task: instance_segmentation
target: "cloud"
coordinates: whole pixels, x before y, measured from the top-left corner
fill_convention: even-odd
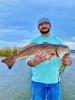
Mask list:
[[[72,37],[72,41],[75,41],[75,37]]]
[[[75,5],[75,1],[73,0],[65,0],[67,1],[63,0],[42,0],[44,1],[36,0],[37,1],[33,0],[33,3],[32,0],[28,0],[30,1],[34,4],[40,4],[44,5],[42,4],[47,5],[45,4],[52,6],[61,7],[65,7],[74,6]],[[26,0],[24,0],[24,1],[25,1]]]
[[[29,39],[18,42],[13,42],[1,41],[0,39],[0,48],[6,48],[11,47],[9,48],[18,47],[23,47],[29,44],[30,39],[28,40]],[[65,45],[69,46],[70,50],[75,50],[75,43],[74,42],[66,41],[65,40],[64,45]]]
[[[64,41],[64,44],[70,46],[68,47],[72,50],[75,50],[75,37],[70,38],[68,41]]]
[[[69,23],[75,22],[69,19],[71,19],[75,20],[75,16],[74,11],[75,7],[72,6],[75,5],[75,4],[74,0],[65,0],[67,1],[63,0],[42,0],[44,1],[36,0],[26,0],[28,1],[24,0],[11,0],[11,3],[10,0],[0,0],[0,28],[6,28],[17,27],[17,25],[20,29],[21,25],[23,27],[25,27],[29,29],[34,29],[32,28],[36,25],[35,24],[39,17],[44,16],[50,17],[53,22],[55,22],[52,24],[56,24],[56,26],[58,25],[55,23],[58,23],[60,27],[61,25],[59,24],[63,24],[62,26],[63,28],[65,22],[65,26],[66,26],[64,30],[68,29],[66,27],[70,25],[71,27],[72,26],[71,32],[74,28],[73,26],[75,26],[74,24],[71,24],[71,25]],[[67,9],[64,7],[68,7]],[[68,18],[68,22],[67,20]]]
[[[13,29],[14,28],[10,29],[1,29],[0,32],[0,40],[4,41],[2,40],[6,41],[11,42],[15,41],[13,42],[18,42],[23,40],[27,40],[28,38],[28,40],[34,38],[36,34],[35,35],[35,30],[33,31],[25,30],[27,29],[23,30],[15,28]]]
[[[0,48],[7,47],[22,47],[29,43],[30,43],[31,40],[36,36],[38,35],[34,33],[37,31],[35,29],[34,31],[22,30],[18,29],[18,26],[17,28],[5,29],[0,29]]]
[[[40,17],[45,16],[50,18],[52,24],[53,30],[52,30],[54,34],[56,34],[60,37],[64,39],[65,37],[66,43],[71,45],[71,48],[74,48],[74,44],[73,42],[75,39],[74,35],[75,31],[75,15],[74,11],[75,7],[75,1],[73,0],[42,0],[44,1],[36,0],[11,0],[11,3],[10,0],[0,0],[0,40],[4,41],[8,44],[13,43],[11,44],[15,45],[15,43],[21,43],[22,40],[29,40],[37,36],[38,30],[34,28],[37,28],[37,22]],[[72,37],[73,37],[71,41],[66,42],[68,41],[67,40],[71,38]]]
[[[73,6],[75,4],[74,0],[65,0],[67,1],[63,0],[59,1],[61,0],[42,0],[44,1],[36,0],[37,1],[33,0],[26,0],[28,1],[24,0],[11,0],[11,3],[10,0],[0,0],[0,2],[4,3],[8,5],[18,5],[22,6],[20,5],[33,4],[39,4],[46,5],[47,4],[53,6],[51,5],[60,6]]]
[[[68,47],[72,50],[75,50],[75,42],[67,41],[65,41],[64,44],[70,46]]]
[[[26,39],[28,40],[24,40],[19,42],[13,42],[15,41],[11,42],[5,41],[0,40],[0,48],[6,48],[11,47],[9,48],[18,47],[23,47],[27,45],[28,45],[30,40]]]

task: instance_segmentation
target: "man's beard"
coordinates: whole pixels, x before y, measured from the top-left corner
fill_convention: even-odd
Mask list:
[[[50,27],[48,30],[44,31],[40,30],[40,31],[42,34],[46,34],[49,33],[50,29]]]

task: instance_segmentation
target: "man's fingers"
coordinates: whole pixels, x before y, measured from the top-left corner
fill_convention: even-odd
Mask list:
[[[46,55],[43,51],[42,54],[39,50],[37,54],[36,54],[34,59],[41,62],[41,61],[45,60],[46,56]]]
[[[70,65],[72,62],[72,60],[70,56],[67,56],[63,58],[62,61],[64,64]]]
[[[35,55],[35,60],[39,61],[40,60],[40,56],[39,55]]]
[[[65,57],[61,60],[66,61],[70,61],[72,59],[70,57],[66,57],[65,59]]]
[[[38,50],[35,55],[40,55],[41,51],[42,50]]]
[[[46,55],[43,55],[40,57],[41,61],[46,59]]]

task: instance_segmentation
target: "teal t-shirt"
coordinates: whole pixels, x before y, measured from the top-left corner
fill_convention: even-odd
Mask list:
[[[53,83],[58,83],[59,75],[59,69],[61,66],[61,59],[58,57],[55,58],[47,63],[45,62],[40,63],[40,64],[35,67],[32,67],[32,81],[46,83],[48,84]],[[40,44],[44,42],[47,42],[53,44],[63,44],[63,41],[57,37],[56,37],[52,35],[51,35],[47,37],[41,36],[39,36],[35,38],[30,42],[32,43],[36,43]]]

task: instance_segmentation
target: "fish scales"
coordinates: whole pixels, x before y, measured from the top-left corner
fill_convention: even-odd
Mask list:
[[[70,50],[68,46],[64,45],[57,44],[43,43],[41,44],[33,44],[35,45],[30,44],[29,46],[24,47],[24,49],[20,51],[16,54],[7,58],[3,59],[2,62],[6,64],[7,64],[8,68],[11,69],[15,62],[20,59],[26,58],[32,55],[36,56],[34,55],[39,51],[41,52],[39,53],[45,52],[47,55],[46,59],[47,58],[46,60],[51,60],[56,57],[59,56],[57,57],[63,56],[67,54],[67,55],[70,54]]]

